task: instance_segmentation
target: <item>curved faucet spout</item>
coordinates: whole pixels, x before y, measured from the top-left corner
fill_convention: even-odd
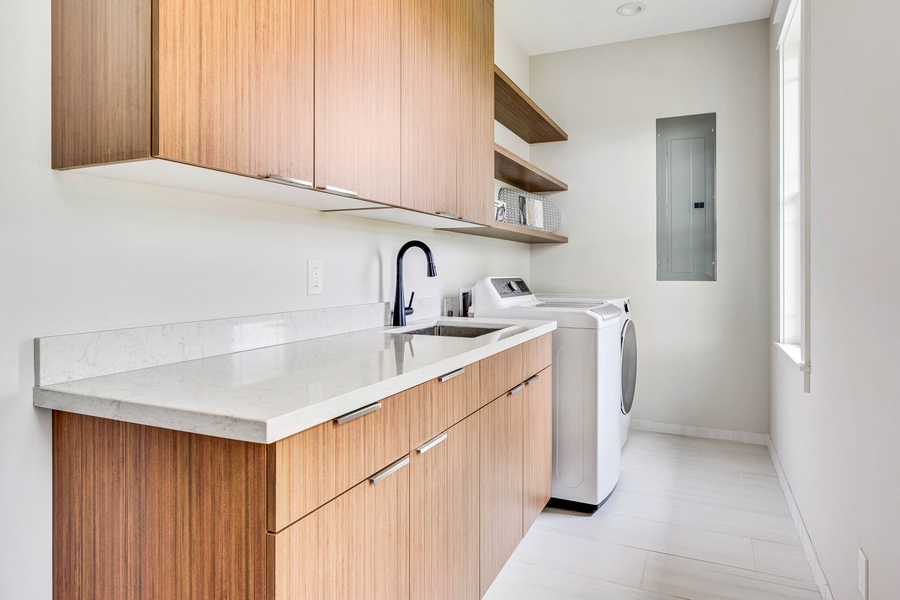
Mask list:
[[[403,257],[407,250],[413,247],[419,248],[423,250],[426,256],[427,262],[427,277],[435,277],[437,273],[432,253],[429,247],[423,242],[416,240],[412,240],[402,246],[397,256],[396,279],[392,325],[397,326],[401,326],[406,324],[406,316],[413,313],[412,304],[412,296],[410,299],[410,306],[406,307],[404,303],[403,274]]]

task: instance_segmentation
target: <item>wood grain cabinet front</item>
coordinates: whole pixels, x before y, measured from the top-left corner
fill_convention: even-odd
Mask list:
[[[492,162],[493,134],[493,7],[488,0],[402,0],[403,9],[402,46],[402,183],[401,206],[427,213],[443,213],[489,225],[492,212],[493,179]]]
[[[272,532],[279,531],[358,483],[370,474],[402,456],[408,452],[409,410],[410,398],[416,394],[417,388],[412,388],[292,436],[268,445],[268,529]]]
[[[468,418],[422,444],[410,453],[410,555],[411,597],[415,600],[477,600],[480,596],[478,589],[479,522],[478,517],[478,433],[475,419]]]
[[[405,600],[409,598],[409,523],[410,513],[409,490],[409,457],[404,457],[279,533],[268,535],[269,600]]]
[[[312,0],[228,0],[220,3],[197,0],[86,0],[77,3],[53,0],[53,92],[52,96],[53,168],[68,168],[156,157],[256,177],[271,173],[312,182],[313,173],[313,128],[314,4]]]
[[[271,444],[250,443],[54,411],[53,428],[54,600],[206,600],[213,598],[264,600],[335,600],[476,599],[486,591],[549,497],[551,466],[551,368],[525,378],[521,373],[549,359],[549,334]],[[518,380],[489,403],[482,399],[517,376]]]

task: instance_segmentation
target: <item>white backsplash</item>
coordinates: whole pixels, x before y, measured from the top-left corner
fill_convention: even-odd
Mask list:
[[[35,386],[43,386],[226,354],[389,325],[391,320],[390,303],[380,302],[352,306],[332,307],[263,315],[43,337],[35,339]],[[440,298],[416,298],[414,306],[416,311],[409,321],[435,317],[440,314]]]

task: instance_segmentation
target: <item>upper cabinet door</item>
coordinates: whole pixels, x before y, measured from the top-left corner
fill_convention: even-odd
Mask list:
[[[403,0],[402,57],[402,184],[401,203],[404,208],[410,208],[429,213],[457,213],[456,167],[457,153],[457,131],[462,124],[457,121],[456,97],[454,93],[459,59],[451,45],[451,30],[455,23],[453,18],[458,9],[459,0]]]
[[[360,197],[393,204],[400,203],[400,0],[327,0],[316,7],[315,144],[315,184],[317,188],[349,192]]]
[[[313,35],[312,0],[222,0],[214,2],[199,0],[160,0],[158,19],[158,62],[154,72],[155,86],[153,154],[158,157],[251,176],[264,176],[271,173],[309,180],[312,174],[312,101]]]
[[[454,88],[456,96],[454,103],[458,136],[457,155],[457,209],[460,217],[489,225],[493,220],[494,140],[494,99],[493,95],[494,29],[493,3],[488,0],[454,0],[453,54],[458,57]]]

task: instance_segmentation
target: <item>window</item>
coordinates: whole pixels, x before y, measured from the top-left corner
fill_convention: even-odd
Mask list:
[[[780,140],[780,319],[779,346],[805,373],[804,389],[809,392],[808,261],[808,119],[808,87],[806,83],[806,51],[802,0],[794,0],[789,8],[783,26],[778,47],[780,66]]]

